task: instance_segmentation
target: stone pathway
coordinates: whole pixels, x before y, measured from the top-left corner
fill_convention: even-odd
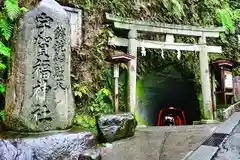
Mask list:
[[[213,158],[213,160],[239,160],[240,158],[240,154],[239,156],[240,150],[240,125],[238,125],[231,135],[230,135],[220,148],[219,152],[217,153],[216,157]]]
[[[210,125],[200,125],[190,126],[168,127],[152,127],[138,128],[134,137],[118,141],[112,143],[112,148],[105,148],[101,150],[103,158],[103,160],[113,160],[111,159],[118,160],[180,160],[186,156],[190,152],[197,148],[205,140],[213,133],[217,126],[217,124],[212,124]]]
[[[215,160],[239,160],[240,158],[240,139],[240,128],[239,117],[240,113],[238,112],[239,113],[235,113],[236,117],[238,118],[237,125],[232,127],[233,129],[233,130],[229,135],[223,142],[220,146],[220,148],[218,152],[214,158],[212,159]]]
[[[214,160],[235,160],[240,159],[239,153],[240,149],[239,143],[240,137],[240,122],[239,124],[240,118],[240,112],[234,112],[227,120],[220,124],[214,132],[214,134],[202,144],[189,156],[187,160],[209,160],[214,158]]]

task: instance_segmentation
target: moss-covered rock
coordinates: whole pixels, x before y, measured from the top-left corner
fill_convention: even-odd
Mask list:
[[[110,142],[128,137],[133,136],[136,128],[137,124],[136,120],[133,114],[129,113],[122,113],[124,114],[108,115],[102,115],[98,117],[97,118],[97,127],[99,135],[100,140],[106,142]]]

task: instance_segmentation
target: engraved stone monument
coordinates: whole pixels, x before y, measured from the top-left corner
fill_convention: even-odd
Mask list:
[[[71,127],[73,117],[75,113],[73,99],[71,90],[70,73],[70,58],[71,53],[70,42],[70,21],[67,13],[58,3],[53,0],[42,0],[38,5],[27,13],[26,13],[20,23],[19,32],[13,57],[7,90],[5,111],[6,113],[5,124],[8,129],[18,131],[43,131],[61,129],[65,129]]]

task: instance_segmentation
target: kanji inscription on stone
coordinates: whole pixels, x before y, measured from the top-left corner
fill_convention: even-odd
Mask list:
[[[16,52],[13,58],[12,67],[13,73],[10,79],[6,97],[6,125],[9,129],[14,130],[41,131],[61,129],[65,129],[71,126],[73,117],[75,112],[73,99],[71,90],[70,73],[70,57],[71,53],[70,42],[70,37],[71,33],[70,28],[69,16],[65,10],[54,0],[42,0],[38,5],[27,13],[26,13],[20,23],[20,28],[16,45]]]

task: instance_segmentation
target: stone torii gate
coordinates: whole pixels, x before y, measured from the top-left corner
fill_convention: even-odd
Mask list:
[[[128,47],[128,51],[130,55],[135,56],[136,58],[129,62],[129,93],[128,102],[130,110],[133,114],[135,112],[136,102],[136,91],[137,53],[137,48],[140,47],[144,48],[161,49],[175,50],[180,51],[194,51],[199,52],[201,82],[203,98],[204,110],[204,116],[212,119],[216,117],[216,106],[212,106],[212,99],[210,83],[209,66],[208,52],[217,53],[221,53],[223,49],[219,46],[208,46],[206,43],[206,37],[219,37],[219,32],[224,32],[224,28],[220,27],[210,28],[203,28],[194,26],[178,25],[166,24],[160,23],[156,23],[145,21],[132,20],[120,17],[110,14],[106,13],[106,20],[113,22],[115,28],[121,29],[129,31],[128,38],[114,38],[109,40],[109,45],[117,46],[121,46]],[[165,42],[156,41],[150,40],[138,40],[137,35],[138,31],[145,32],[163,33],[166,34],[166,38]],[[199,43],[197,44],[175,43],[174,40],[174,35],[193,36],[199,38]]]

